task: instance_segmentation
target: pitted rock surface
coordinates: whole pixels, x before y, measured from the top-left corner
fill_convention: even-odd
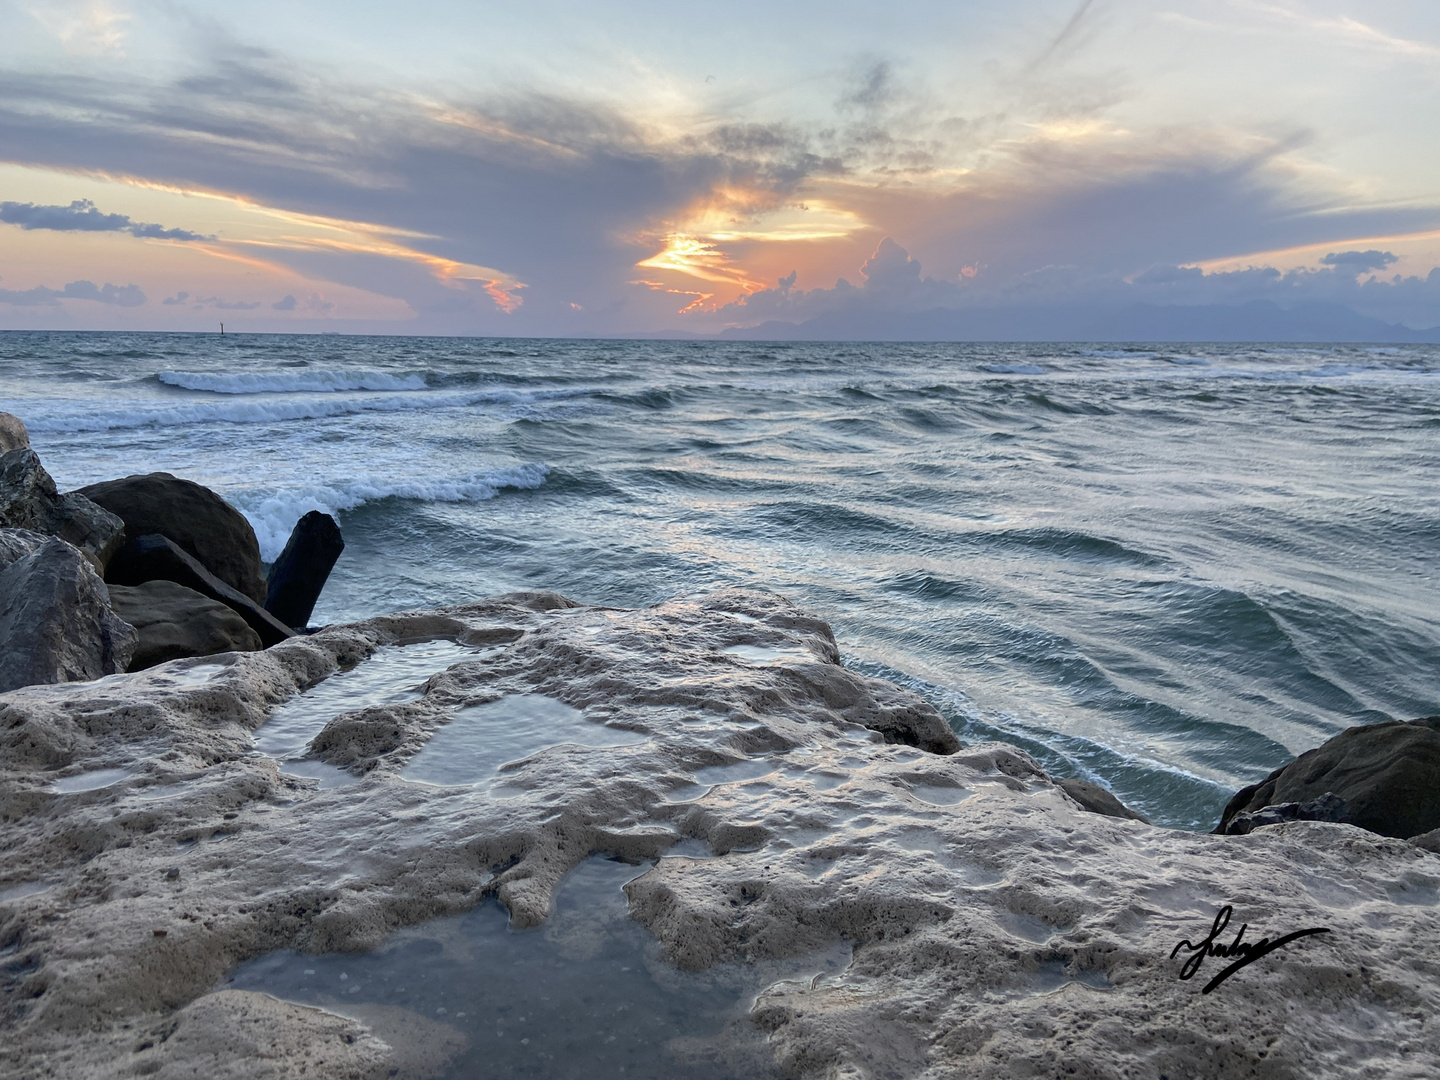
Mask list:
[[[798,956],[845,940],[854,958],[843,976],[774,986],[751,1011],[787,1076],[839,1078],[996,1076],[1429,1077],[1440,1068],[1440,964],[1424,945],[1440,935],[1440,856],[1342,824],[1291,822],[1232,837],[1177,832],[1084,811],[1023,752],[997,743],[963,748],[924,700],[843,668],[827,626],[768,593],[731,590],[633,612],[579,607],[551,594],[527,594],[330,629],[255,653],[170,664],[89,684],[32,688],[0,696],[0,939],[5,966],[0,1075],[177,1076],[225,1058],[234,1077],[400,1076],[455,1028],[401,1015],[351,1022],[216,987],[232,965],[272,950],[334,951],[373,948],[396,927],[466,910],[493,892],[522,928],[544,921],[559,880],[593,852],[654,861],[683,839],[704,842],[712,858],[664,857],[627,887],[631,912],[677,965],[694,971],[722,961]],[[281,774],[275,760],[251,752],[254,734],[280,704],[384,644],[443,637],[484,649],[430,677],[419,700],[358,708],[322,724],[315,751],[360,778],[329,789]],[[405,779],[405,767],[462,709],[514,694],[541,694],[582,710],[587,721],[645,736],[620,746],[550,745],[473,786],[438,786]],[[1251,964],[1210,995],[1177,977],[1176,942],[1201,939],[1227,903],[1255,940],[1315,925],[1331,929]],[[105,769],[108,786],[62,794],[56,783]]]

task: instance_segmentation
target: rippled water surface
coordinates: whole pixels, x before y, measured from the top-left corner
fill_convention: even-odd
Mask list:
[[[1354,722],[1440,713],[1440,349],[1416,347],[843,345],[0,333],[0,407],[20,414],[62,489],[130,472],[167,470],[214,486],[247,513],[271,558],[300,514],[314,508],[338,513],[348,545],[315,618],[332,621],[522,588],[553,588],[579,600],[632,606],[727,583],[769,587],[821,613],[834,624],[846,663],[927,695],[969,741],[998,735],[1026,747],[1056,773],[1098,779],[1158,823],[1208,828],[1229,792]]]
[[[778,980],[812,981],[842,972],[849,961],[849,947],[762,965],[720,964],[701,974],[683,974],[664,961],[646,931],[628,919],[623,884],[646,870],[595,856],[570,873],[557,891],[555,908],[541,929],[517,932],[508,929],[504,908],[490,900],[467,914],[399,931],[372,953],[308,956],[285,950],[248,962],[227,976],[226,988],[257,991],[375,1023],[389,1021],[396,1037],[433,1042],[426,1021],[443,1025],[464,1038],[464,1046],[441,1074],[447,1080],[473,1080],[478,1077],[542,1077],[551,1080],[761,1080],[775,1075],[766,1065],[762,1039],[745,1017],[759,991]]]

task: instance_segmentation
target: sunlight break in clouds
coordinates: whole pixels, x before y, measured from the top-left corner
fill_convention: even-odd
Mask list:
[[[1284,277],[1339,250],[1386,250],[1398,260],[1386,273],[1424,282],[1440,254],[1423,241],[1355,246],[1352,237],[1422,237],[1440,230],[1440,148],[1431,135],[1440,97],[1431,59],[1440,38],[1440,7],[1393,2],[1227,3],[1176,0],[1161,11],[1140,0],[1040,0],[1028,5],[916,1],[882,13],[854,0],[776,6],[740,0],[721,24],[685,8],[618,21],[614,4],[505,6],[417,0],[412,9],[256,0],[244,13],[185,0],[49,5],[0,0],[16,29],[0,43],[0,202],[11,207],[0,268],[16,295],[74,280],[131,280],[148,295],[220,297],[251,305],[252,327],[296,328],[302,315],[338,329],[553,335],[723,331],[732,321],[800,318],[800,307],[898,299],[944,305],[1115,302],[1154,269],[1260,262],[1290,283],[1282,288],[1257,276],[1225,277],[1224,296],[1285,304],[1333,280]],[[1440,325],[1425,288],[1409,286],[1324,300],[1417,326]],[[831,287],[869,264],[886,237],[924,269],[917,291]],[[165,327],[194,307],[148,303],[125,311]],[[44,231],[35,215],[76,208],[76,229]],[[89,231],[77,227],[88,209],[131,226]],[[1203,306],[1218,288],[1161,288]],[[315,294],[336,307],[276,306],[284,297]],[[95,321],[119,306],[78,305]]]

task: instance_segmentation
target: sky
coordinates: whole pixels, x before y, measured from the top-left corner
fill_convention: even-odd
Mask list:
[[[1440,4],[1427,0],[1103,0],[661,3],[448,0],[206,3],[189,0],[0,0],[0,328],[276,331],[565,336],[698,334],[904,337],[914,333],[1016,337],[1194,328],[1258,311],[1274,325],[1436,328],[1440,318]]]

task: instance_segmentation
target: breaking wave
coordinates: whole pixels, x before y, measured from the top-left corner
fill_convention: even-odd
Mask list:
[[[524,490],[535,489],[544,484],[550,468],[543,463],[531,462],[446,478],[399,480],[380,478],[365,478],[341,482],[322,482],[300,489],[274,493],[227,492],[227,496],[242,512],[255,530],[263,559],[268,562],[278,557],[298,519],[312,510],[334,515],[387,497],[432,502],[479,502],[493,498],[505,489]]]
[[[492,406],[516,409],[589,395],[590,389],[578,389],[528,391],[498,390],[445,393],[408,393],[353,397],[238,400],[167,405],[138,404],[129,408],[103,409],[38,418],[26,422],[31,431],[65,433],[220,423],[262,423],[329,418],[362,413]]]
[[[425,377],[418,373],[399,375],[376,371],[319,369],[293,372],[249,372],[227,373],[176,371],[160,371],[155,376],[162,384],[190,390],[226,394],[296,393],[330,393],[342,391],[412,391],[428,389]]]

